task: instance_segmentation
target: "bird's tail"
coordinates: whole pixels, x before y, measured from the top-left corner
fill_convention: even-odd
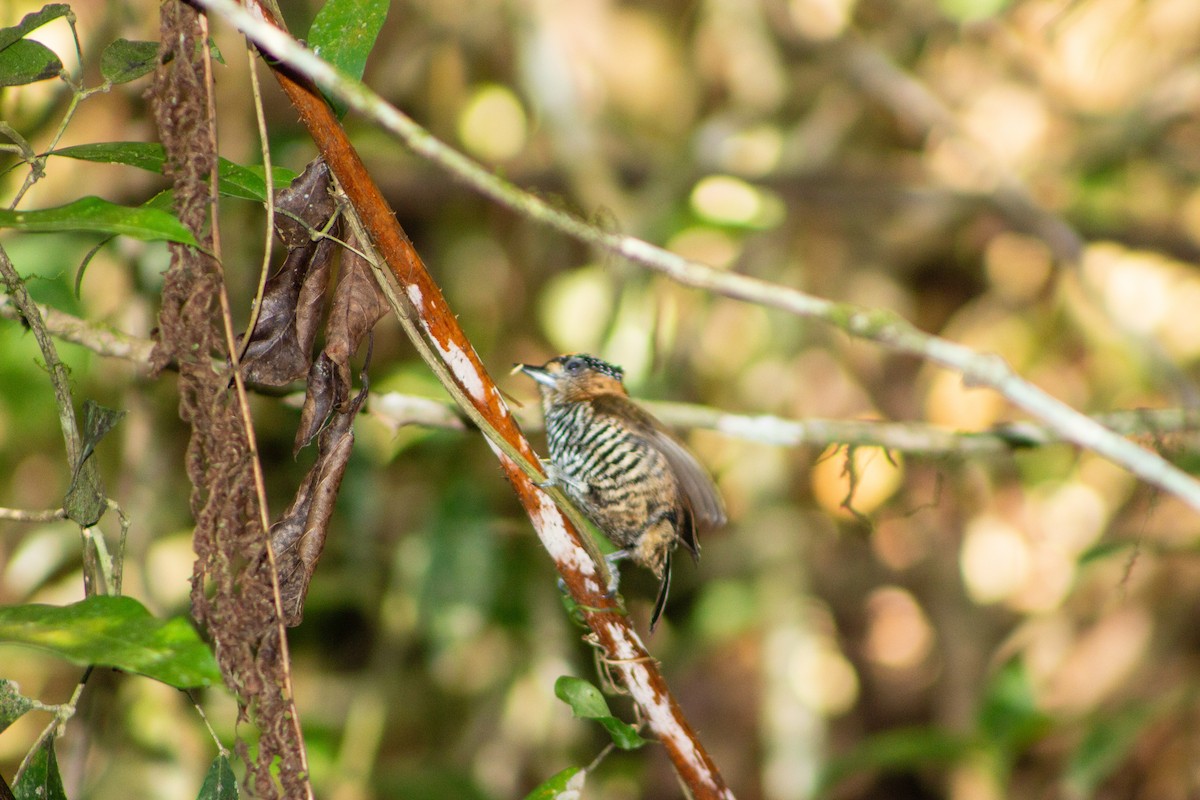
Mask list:
[[[657,623],[663,612],[667,601],[669,591],[671,576],[671,554],[668,552],[665,559],[659,592],[655,604],[650,621],[649,629],[652,634]]]

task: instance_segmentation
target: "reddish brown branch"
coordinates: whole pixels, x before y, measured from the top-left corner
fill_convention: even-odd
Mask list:
[[[273,71],[357,213],[431,344],[437,348],[458,391],[515,451],[536,464],[534,452],[514,422],[498,390],[448,306],[437,283],[431,277],[333,113],[314,87],[274,65]],[[498,453],[506,474],[554,560],[565,583],[611,663],[642,710],[651,730],[659,737],[680,776],[696,798],[733,798],[720,774],[683,715],[659,669],[606,589],[579,533],[548,496],[539,490],[512,459]],[[252,12],[270,20],[270,11],[258,0],[245,0]]]

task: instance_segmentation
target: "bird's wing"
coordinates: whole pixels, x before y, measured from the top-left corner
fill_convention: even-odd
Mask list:
[[[695,556],[699,550],[696,534],[709,532],[724,525],[727,520],[722,499],[711,478],[692,453],[667,430],[657,419],[625,397],[603,395],[592,400],[598,413],[615,415],[629,421],[640,436],[665,456],[679,484],[693,520],[694,527],[686,524],[682,526],[684,543]]]
[[[706,533],[724,525],[726,520],[722,499],[710,476],[686,447],[665,430],[655,429],[652,441],[668,460],[684,494],[690,502],[696,525],[700,532]]]

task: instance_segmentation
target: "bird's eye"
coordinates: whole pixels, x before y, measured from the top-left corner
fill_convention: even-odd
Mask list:
[[[564,365],[564,370],[570,374],[579,374],[586,367],[582,359],[575,357],[567,360]]]

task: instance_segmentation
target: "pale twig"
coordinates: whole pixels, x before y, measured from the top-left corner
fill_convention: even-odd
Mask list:
[[[737,439],[781,446],[817,446],[842,445],[877,446],[898,452],[926,455],[982,455],[1007,453],[1016,448],[1060,443],[1065,440],[1051,427],[1027,421],[1005,423],[983,431],[958,431],[917,422],[826,419],[790,419],[772,415],[740,414],[698,404],[642,401],[642,405],[672,428],[712,430]],[[102,355],[124,359],[146,369],[154,342],[87,321],[39,304],[48,333]],[[464,431],[471,423],[454,404],[426,397],[391,392],[369,394],[367,413],[394,430],[407,425]],[[1200,418],[1195,411],[1179,408],[1120,410],[1092,416],[1097,423],[1123,436],[1200,431]],[[541,430],[541,414],[532,408],[513,412],[525,430]],[[9,297],[0,293],[0,316],[16,321],[22,317]],[[284,397],[285,403],[299,408],[303,394]]]
[[[54,713],[54,718],[46,727],[22,760],[14,777],[14,785],[20,782],[21,777],[30,764],[38,749],[51,737],[57,738],[62,736],[67,722],[73,717],[92,668],[88,667],[76,685],[71,697],[66,703],[55,705],[47,705],[31,699],[35,709]]]
[[[42,510],[30,510],[0,507],[0,520],[31,523],[38,523],[51,522],[66,519],[66,512],[62,508]]]
[[[785,447],[874,446],[911,455],[938,456],[976,456],[1005,454],[1021,448],[1059,444],[1065,441],[1050,427],[1026,421],[1003,423],[982,431],[957,431],[924,423],[869,420],[811,419],[798,420],[769,415],[740,415],[703,405],[673,402],[638,401],[641,406],[672,428],[713,430],[731,438]],[[407,425],[463,431],[469,423],[454,405],[429,398],[396,393],[370,394],[367,412],[394,430]],[[1174,408],[1120,411],[1095,416],[1096,423],[1129,436],[1200,431],[1200,417],[1190,410]],[[541,413],[530,408],[513,412],[525,431],[542,431]],[[299,395],[285,401],[296,406],[303,399]]]
[[[1062,265],[1078,270],[1087,300],[1103,313],[1110,323],[1154,363],[1151,374],[1162,374],[1180,394],[1187,405],[1200,405],[1200,391],[1181,369],[1167,356],[1159,342],[1107,311],[1102,289],[1085,271],[1079,270],[1086,245],[1085,240],[1067,220],[1039,203],[1025,182],[964,124],[956,112],[921,80],[895,63],[879,50],[851,32],[832,45],[835,57],[844,68],[844,73],[875,101],[906,123],[923,131],[928,140],[953,149],[955,156],[972,170],[981,196],[994,205],[1017,229],[1030,232],[1044,242]]]
[[[274,178],[267,126],[262,100],[261,87],[257,74],[257,59],[253,47],[247,42],[246,50],[261,153],[264,168],[266,220],[264,250],[260,271],[260,276],[255,296],[251,306],[251,314],[245,328],[245,334],[237,355],[237,361],[243,360],[249,347],[262,310],[262,302],[269,273],[275,232],[275,213]]]
[[[148,365],[154,342],[91,322],[42,304],[33,303],[41,317],[44,329],[52,335],[65,341],[82,346],[100,355],[113,357],[131,361],[141,365]],[[0,293],[0,317],[19,322],[23,321],[24,316],[10,294]]]
[[[689,286],[827,323],[855,337],[874,341],[898,352],[916,355],[962,374],[967,385],[990,387],[1055,431],[1063,439],[1096,452],[1151,484],[1177,496],[1200,512],[1200,483],[1152,452],[1125,439],[1016,375],[1005,360],[923,332],[894,313],[836,303],[790,288],[743,275],[721,271],[654,246],[633,237],[602,230],[515,187],[442,142],[360,82],[341,73],[283,31],[229,0],[201,0],[201,5],[222,16],[272,56],[397,137],[418,154],[439,165],[483,195],[581,241],[619,255]]]

